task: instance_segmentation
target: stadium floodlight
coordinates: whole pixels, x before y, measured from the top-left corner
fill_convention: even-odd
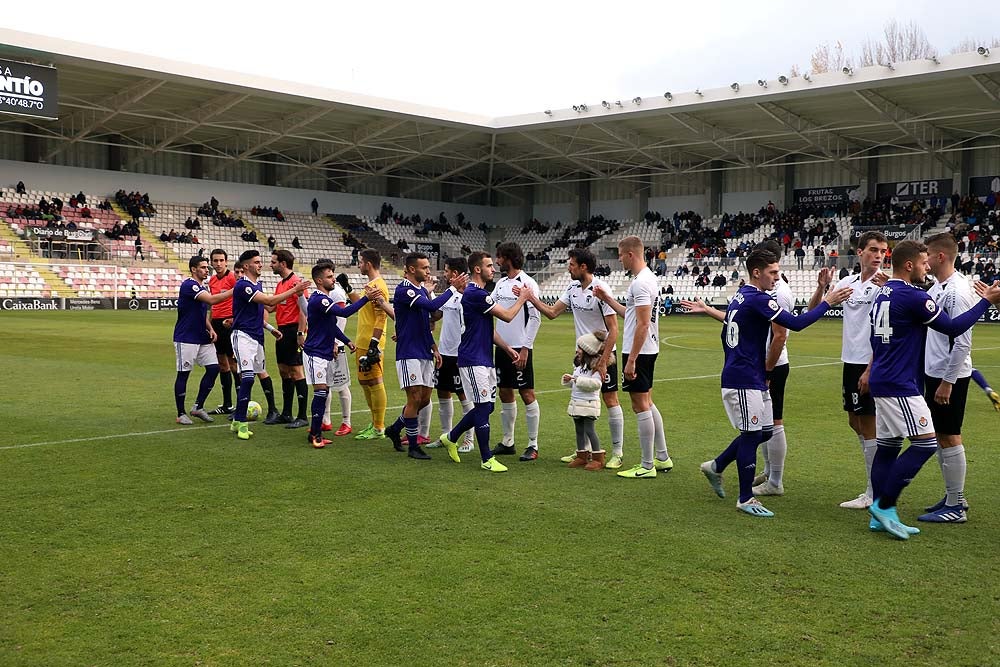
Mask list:
[[[573,105],[572,108],[574,111],[578,112],[580,111],[580,107],[576,105]]]
[[[984,57],[988,57],[990,55],[990,51],[988,47],[982,46],[981,46],[977,48],[977,53],[982,56]]]
[[[886,62],[884,66],[890,70],[894,70],[894,64],[891,62]]]
[[[579,105],[579,110],[584,112],[587,111],[588,111],[588,107],[586,104],[583,104]]]
[[[695,94],[700,97],[704,96],[703,95],[703,92],[699,89],[695,89],[694,94]]]
[[[664,98],[669,101],[670,101],[674,98],[673,97],[672,93],[668,91],[664,93]]]
[[[615,104],[617,107],[622,108],[623,106],[622,102],[619,100],[618,99],[615,103]]]
[[[933,55],[928,58],[933,64],[937,65],[941,64],[937,56]]]
[[[784,75],[779,75],[778,79],[777,79],[780,84],[784,85],[788,85],[789,81],[788,77]]]
[[[758,79],[757,82],[758,85],[763,88],[767,88],[767,81],[763,79]]]
[[[811,82],[812,81],[812,77],[810,72],[805,72],[802,76],[807,82]]]
[[[552,116],[553,114],[553,112],[552,111],[547,109],[547,110],[544,111],[544,114],[548,116]]]
[[[740,84],[737,82],[733,82],[730,86],[730,87],[733,91],[734,92],[738,92],[740,88]]]
[[[602,106],[606,109],[611,109],[611,104],[605,100],[601,102]]]
[[[632,102],[636,105],[641,105],[642,99],[641,97],[637,96],[632,99]]]
[[[849,77],[853,76],[854,72],[853,68],[850,66],[844,66],[842,69],[842,73],[845,75]]]

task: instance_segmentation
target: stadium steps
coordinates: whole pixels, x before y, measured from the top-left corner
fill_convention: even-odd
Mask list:
[[[185,260],[178,255],[169,245],[160,241],[158,236],[140,222],[139,227],[143,240],[155,250],[159,256],[159,263],[155,260],[146,260],[146,264],[157,266],[161,263],[178,270],[183,275],[187,275],[189,269]],[[117,202],[112,202],[112,209],[121,218],[123,223],[130,222],[132,218]]]
[[[20,238],[6,223],[0,226],[0,238],[9,241],[11,245],[13,253],[15,259],[32,258],[34,256],[27,242]]]
[[[382,272],[387,273],[398,273],[398,268],[402,261],[402,257],[405,253],[396,246],[375,231],[368,230],[364,231],[351,231],[350,234],[370,248],[377,250],[380,254],[382,258]],[[348,231],[326,216],[324,218],[329,225],[342,232]],[[395,264],[391,264],[390,260],[393,254],[399,255],[399,261]]]
[[[50,267],[49,263],[45,260],[31,255],[28,260],[45,282],[47,287],[54,296],[67,297],[75,297],[79,294],[67,285]]]

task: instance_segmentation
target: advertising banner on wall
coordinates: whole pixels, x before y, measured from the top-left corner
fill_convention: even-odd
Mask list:
[[[1000,193],[1000,176],[985,176],[981,177],[973,177],[969,179],[969,194],[980,198],[985,198],[991,192]]]
[[[35,65],[0,59],[0,112],[50,119],[56,119],[58,115],[57,70],[53,67]]]
[[[864,233],[873,231],[882,233],[889,242],[897,242],[905,239],[918,228],[916,225],[896,225],[892,226],[884,225],[882,226],[858,226],[852,227],[851,235],[852,241],[857,241]]]
[[[26,230],[30,236],[42,239],[71,241],[92,242],[95,238],[95,231],[86,229],[71,230],[45,227],[30,227]]]
[[[855,200],[859,201],[864,198],[859,185],[846,185],[815,188],[793,189],[793,204],[797,206],[833,207],[844,206]]]
[[[440,243],[434,242],[416,242],[412,244],[415,252],[420,252],[428,255],[431,267],[436,269],[440,269]]]
[[[928,199],[932,197],[950,197],[953,190],[953,179],[934,179],[887,183],[877,183],[876,194],[877,199],[889,199],[895,196],[901,201],[910,201],[916,199]]]

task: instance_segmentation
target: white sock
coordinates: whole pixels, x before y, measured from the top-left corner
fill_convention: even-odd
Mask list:
[[[871,483],[871,473],[872,465],[877,449],[877,443],[876,439],[866,440],[859,436],[865,461],[866,471],[866,476],[868,484],[866,492],[869,498],[873,497],[873,489]]]
[[[609,426],[612,445],[612,456],[623,456],[623,442],[624,420],[623,410],[620,404],[609,408],[608,411]]]
[[[525,412],[527,429],[528,443],[528,447],[538,448],[538,444],[537,440],[540,418],[540,407],[537,400],[525,406]]]
[[[474,407],[473,402],[467,399],[461,401],[461,405],[463,410],[463,415],[464,415],[471,411]],[[471,445],[473,442],[473,430],[469,428],[464,434],[464,442]]]
[[[654,443],[657,459],[663,461],[669,458],[666,441],[662,417],[656,405],[652,404],[650,409],[654,425]]]
[[[453,424],[454,403],[452,397],[444,398],[439,397],[438,401],[440,425],[443,433],[447,433],[451,431]]]
[[[352,400],[352,395],[350,386],[346,386],[338,391],[342,412],[342,423],[351,426]],[[329,418],[329,401],[328,399],[327,410],[327,414]]]
[[[639,441],[641,453],[641,463],[643,467],[649,469],[653,468],[653,454],[655,434],[655,427],[653,415],[651,411],[645,411],[636,414]]]
[[[770,463],[767,444],[771,441],[769,440],[761,444],[759,450],[762,456],[764,463],[763,470],[762,474],[769,478],[770,474]]]
[[[331,419],[331,412],[332,396],[333,392],[328,391],[327,399],[325,405],[325,409],[323,421],[324,424],[332,424]]]
[[[944,448],[939,448],[938,455],[946,490],[946,505],[953,506],[961,504],[964,500],[964,491],[967,463],[964,446],[960,445]]]
[[[429,403],[418,411],[418,434],[425,438],[429,438],[430,430],[430,425],[433,413],[433,402],[427,402]]]
[[[517,402],[502,403],[501,412],[502,442],[504,446],[514,446],[514,430],[517,414]]]
[[[787,451],[787,443],[784,425],[775,425],[773,428],[773,434],[766,444],[765,449],[769,463],[768,478],[772,485],[778,487],[782,486],[782,476],[784,463]]]

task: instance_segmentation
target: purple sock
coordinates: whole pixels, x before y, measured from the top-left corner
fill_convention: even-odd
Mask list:
[[[241,379],[237,394],[237,401],[236,408],[234,412],[233,420],[237,422],[246,422],[248,405],[250,401],[254,380],[254,375],[252,371],[247,371]]]
[[[386,435],[396,435],[401,433],[405,426],[404,418],[401,414],[393,423],[386,428]]]
[[[902,448],[902,438],[888,438],[886,439],[878,439],[876,452],[873,461],[871,471],[871,480],[874,499],[880,498],[895,462]]]
[[[419,432],[418,417],[406,417],[402,417],[408,442],[410,449],[414,449],[419,446],[418,441]]]
[[[746,502],[753,497],[752,489],[756,468],[757,450],[765,434],[762,430],[742,433],[737,439],[738,443],[736,457],[740,492],[739,497],[739,502]]]
[[[890,475],[879,498],[879,506],[884,509],[893,507],[897,504],[900,493],[916,476],[926,461],[936,454],[937,448],[937,442],[936,438],[921,440],[911,440],[911,445],[898,457],[893,465]]]
[[[176,375],[174,389],[176,409],[178,417],[186,413],[185,405],[186,393],[186,386],[190,372],[188,371],[178,371]]]
[[[199,386],[199,391],[194,408],[203,410],[205,402],[214,386],[216,379],[219,374],[219,369],[217,364],[206,367],[205,372]]]
[[[325,409],[328,390],[315,389],[313,394],[313,398],[311,408],[311,417],[310,434],[318,437],[322,437],[322,425],[325,413]]]

